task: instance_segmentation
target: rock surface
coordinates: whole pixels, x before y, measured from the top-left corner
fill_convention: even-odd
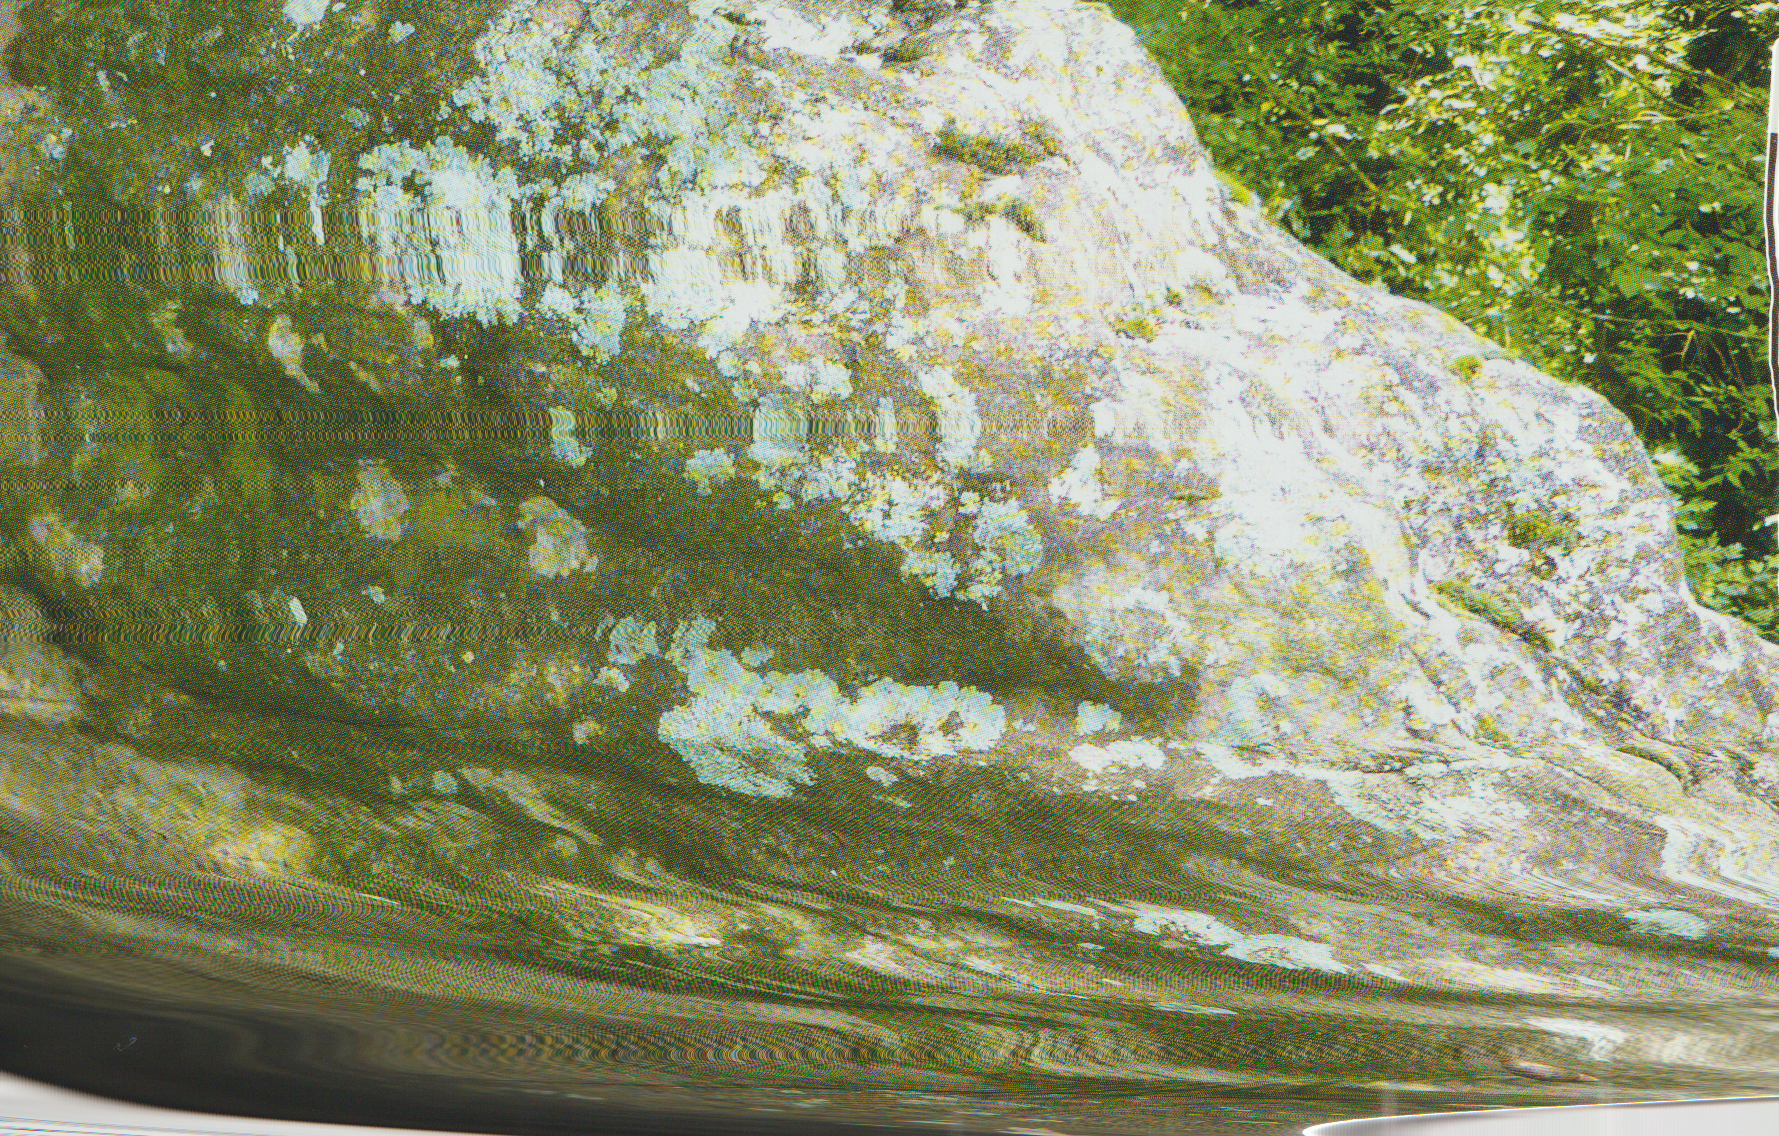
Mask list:
[[[0,804],[77,823],[119,871],[205,871],[402,900],[468,878],[504,894],[502,934],[559,946],[783,954],[806,973],[1059,991],[1081,964],[1071,943],[1210,960],[1259,977],[1619,1005],[1742,997],[1778,956],[1779,648],[1691,600],[1673,537],[1673,507],[1626,420],[1600,396],[1511,360],[1451,318],[1346,277],[1220,189],[1185,111],[1140,46],[1102,7],[1036,0],[930,7],[845,0],[720,7],[711,0],[193,4],[35,5],[11,46],[0,130],[0,307],[8,641],[0,655],[0,713],[13,717]],[[1541,1037],[1656,1068],[1760,1069],[1758,1044],[1568,1011],[1539,1017]],[[1150,1007],[1193,1001],[1132,969],[1111,981]],[[869,932],[849,904],[904,912]]]

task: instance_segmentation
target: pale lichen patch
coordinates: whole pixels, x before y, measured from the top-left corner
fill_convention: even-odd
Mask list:
[[[1182,675],[1181,648],[1190,640],[1190,626],[1174,607],[1169,592],[1151,588],[1135,588],[1102,597],[1088,616],[1085,647],[1089,658],[1109,677],[1132,677],[1139,681],[1162,681]]]
[[[320,394],[319,384],[303,371],[302,362],[304,342],[300,334],[296,331],[288,314],[280,313],[273,321],[267,332],[267,349],[283,368],[286,374],[299,383],[312,394]]]
[[[28,532],[33,542],[45,556],[56,574],[85,588],[94,587],[105,575],[105,550],[101,545],[84,539],[67,526],[56,513],[44,513],[32,517],[28,525]]]
[[[1710,926],[1707,921],[1692,913],[1673,909],[1662,908],[1625,911],[1620,913],[1630,925],[1630,930],[1636,933],[1698,940],[1704,938]]]
[[[1068,758],[1091,774],[1101,775],[1115,769],[1163,769],[1166,763],[1166,755],[1153,741],[1142,738],[1130,738],[1111,742],[1103,746],[1077,745],[1068,752]]]
[[[1461,759],[1403,767],[1395,776],[1406,777],[1414,790],[1408,793],[1386,773],[1361,772],[1306,763],[1291,757],[1242,753],[1223,745],[1206,743],[1194,747],[1222,779],[1241,779],[1279,773],[1326,784],[1336,804],[1350,815],[1387,833],[1448,841],[1468,833],[1504,830],[1517,825],[1531,815],[1527,805],[1503,789],[1503,773],[1541,768],[1541,762],[1509,758]]]
[[[546,496],[529,498],[520,504],[519,526],[531,530],[532,543],[527,555],[531,569],[540,576],[561,577],[574,573],[595,571],[599,559],[589,550],[587,527]]]
[[[386,463],[367,459],[360,461],[356,476],[358,487],[349,502],[364,532],[374,539],[393,542],[401,539],[404,531],[403,516],[410,511],[410,501],[404,486],[391,475]]]
[[[1105,731],[1117,731],[1123,728],[1123,718],[1120,713],[1102,704],[1084,701],[1080,703],[1077,709],[1076,728],[1077,733],[1083,735]]]
[[[318,850],[315,840],[307,833],[292,826],[269,821],[263,821],[231,832],[207,846],[200,855],[198,862],[221,874],[244,877],[268,876],[300,879],[311,875]]]
[[[1051,498],[1059,503],[1066,501],[1082,514],[1104,520],[1110,517],[1123,503],[1120,499],[1106,496],[1099,478],[1101,461],[1098,449],[1090,444],[1080,450],[1068,468],[1051,480],[1048,487]]]
[[[1216,918],[1203,912],[1163,908],[1141,903],[1126,904],[1133,916],[1132,929],[1139,933],[1183,938],[1200,945],[1225,948],[1220,952],[1228,957],[1295,970],[1312,969],[1341,974],[1349,973],[1349,968],[1335,958],[1329,945],[1292,936],[1273,934],[1248,935],[1235,930]]]
[[[991,750],[1005,730],[1005,713],[987,693],[947,682],[934,687],[910,686],[882,678],[847,698],[833,679],[819,671],[757,673],[731,652],[708,647],[715,623],[703,617],[680,625],[664,657],[683,673],[692,699],[662,715],[658,729],[660,740],[681,756],[704,783],[755,796],[789,796],[795,783],[809,784],[814,777],[807,764],[812,745],[848,744],[871,753],[917,760]],[[800,717],[797,726],[776,725]]]
[[[950,367],[938,367],[925,372],[920,377],[922,389],[933,402],[940,432],[939,462],[945,469],[955,472],[988,469],[991,463],[989,456],[979,446],[983,430],[983,423],[977,412],[975,393],[959,383]]]
[[[700,496],[709,496],[713,490],[713,486],[727,482],[737,476],[737,469],[732,456],[726,451],[718,448],[699,451],[686,460],[684,468],[685,477],[692,482]]]

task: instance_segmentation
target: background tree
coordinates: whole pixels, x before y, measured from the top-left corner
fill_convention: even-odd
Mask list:
[[[1769,43],[1779,32],[1779,6],[1551,0],[1504,8],[1471,0],[1222,0],[1109,0],[1114,14],[1135,28],[1191,111],[1213,160],[1254,189],[1273,218],[1355,276],[1438,306],[1556,376],[1596,388],[1630,418],[1680,505],[1677,525],[1695,595],[1779,641],[1774,495],[1779,467],[1764,353],[1766,294],[1760,223]]]

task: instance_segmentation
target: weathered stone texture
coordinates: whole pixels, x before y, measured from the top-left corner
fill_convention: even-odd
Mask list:
[[[1151,830],[1294,871],[1357,872],[1499,905],[1686,910],[1743,944],[1774,942],[1779,650],[1686,593],[1667,497],[1626,420],[1595,393],[1485,353],[1492,345],[1445,315],[1351,280],[1220,189],[1184,110],[1129,30],[1092,5],[1019,1],[905,12],[857,0],[718,9],[710,0],[521,4],[425,0],[395,21],[360,3],[297,26],[270,3],[232,5],[228,25],[188,27],[177,2],[32,8],[11,64],[39,104],[8,96],[0,370],[1,458],[30,470],[3,489],[17,572],[86,661],[272,717],[305,716],[526,753],[527,772],[354,749],[356,805],[434,791],[428,824],[474,845],[481,812],[444,802],[461,780],[585,850],[592,811],[559,778],[584,765],[742,797],[851,802],[921,824],[907,797],[985,766],[1004,779],[971,799],[982,816],[1020,816],[1032,799],[1132,803]],[[1133,928],[1283,965],[1490,986],[1444,932],[1361,933],[1333,908],[1274,907],[1231,884],[1214,916],[1118,900]],[[339,851],[348,822],[317,809],[307,830],[239,805],[186,834],[195,856],[371,884],[373,852]],[[331,760],[293,745],[289,762],[311,769]],[[1539,989],[1592,990],[1547,973]]]

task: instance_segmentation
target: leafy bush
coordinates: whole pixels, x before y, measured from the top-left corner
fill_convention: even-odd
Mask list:
[[[1688,583],[1699,603],[1745,620],[1754,625],[1765,639],[1779,641],[1779,555],[1748,557],[1739,544],[1721,545],[1709,524],[1710,502],[1690,494],[1699,477],[1696,465],[1672,450],[1659,450],[1652,454],[1660,478],[1676,499],[1676,523]]]

